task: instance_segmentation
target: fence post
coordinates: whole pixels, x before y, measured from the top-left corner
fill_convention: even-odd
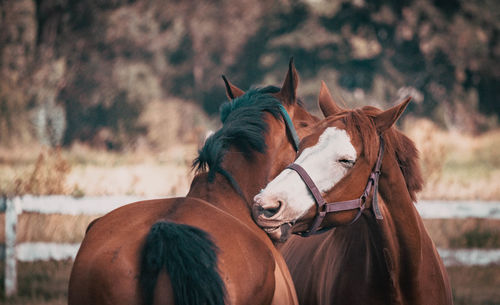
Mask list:
[[[17,294],[17,286],[16,253],[16,235],[17,217],[18,211],[20,207],[19,197],[12,198],[14,199],[4,198],[6,207],[5,214],[5,293],[6,297],[13,296]]]

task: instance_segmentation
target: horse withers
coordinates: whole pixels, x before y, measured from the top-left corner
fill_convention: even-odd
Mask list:
[[[452,304],[452,295],[446,271],[435,247],[426,230],[420,217],[413,204],[423,182],[418,162],[418,154],[413,142],[392,126],[404,111],[409,102],[409,98],[398,105],[385,111],[372,107],[350,110],[341,109],[333,100],[326,86],[322,84],[319,101],[326,119],[316,125],[314,132],[301,141],[299,157],[273,180],[255,197],[254,216],[256,222],[276,240],[289,240],[280,248],[292,273],[300,304]],[[292,232],[302,236],[283,236],[283,232]],[[277,229],[284,226],[292,228],[286,231]]]
[[[296,138],[307,135],[310,125],[319,120],[306,111],[296,97],[298,76],[292,61],[282,87],[254,88],[245,93],[226,80],[227,95],[233,100],[221,108],[222,128],[209,137],[195,162],[197,172],[186,197],[142,201],[123,206],[98,219],[88,230],[74,263],[69,284],[69,304],[119,304],[123,305],[154,304],[298,304],[292,280],[284,260],[269,238],[254,222],[251,216],[252,198],[264,185],[296,157]]]

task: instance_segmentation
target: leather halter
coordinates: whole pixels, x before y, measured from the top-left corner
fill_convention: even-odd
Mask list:
[[[297,133],[295,129],[292,121],[285,107],[281,104],[279,104],[280,111],[283,118],[288,131],[289,131],[292,138],[294,147],[296,152],[298,152],[299,148],[299,144],[300,140]]]
[[[378,198],[377,194],[380,171],[384,150],[384,141],[381,135],[380,138],[380,145],[377,160],[375,166],[370,175],[366,186],[361,196],[357,199],[327,203],[321,194],[319,190],[311,178],[307,173],[304,168],[296,163],[290,164],[287,168],[297,172],[313,196],[317,206],[317,213],[309,229],[303,232],[295,233],[297,234],[306,237],[310,235],[322,233],[330,229],[331,228],[326,228],[318,229],[327,213],[333,213],[358,209],[360,209],[355,217],[348,225],[352,224],[358,220],[365,208],[366,201],[373,187],[372,205],[372,209],[376,219],[383,219],[378,203]]]

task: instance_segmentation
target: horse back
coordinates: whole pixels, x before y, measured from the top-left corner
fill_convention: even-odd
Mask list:
[[[227,213],[202,200],[193,198],[174,198],[138,202],[121,207],[102,217],[89,228],[75,260],[70,280],[68,301],[69,305],[88,304],[143,304],[139,285],[141,252],[144,246],[146,238],[152,226],[159,221],[164,221],[189,225],[207,232],[218,249],[217,266],[226,288],[226,300],[232,304],[271,304],[276,288],[283,292],[283,278],[286,278],[286,272],[279,265],[276,269],[275,252],[252,229]],[[159,275],[155,290],[155,304],[173,304],[173,293],[169,275],[164,272]]]

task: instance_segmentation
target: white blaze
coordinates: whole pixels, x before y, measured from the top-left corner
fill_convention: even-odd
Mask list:
[[[316,145],[306,148],[297,159],[295,162],[305,169],[321,192],[325,192],[329,190],[345,175],[349,168],[338,160],[356,160],[356,151],[346,131],[335,127],[328,127],[320,137]],[[298,219],[306,213],[315,203],[314,199],[298,174],[294,171],[289,169],[285,169],[260,192],[255,198],[256,202],[264,202],[281,200],[284,206],[284,210],[281,217],[283,221],[289,221]]]

